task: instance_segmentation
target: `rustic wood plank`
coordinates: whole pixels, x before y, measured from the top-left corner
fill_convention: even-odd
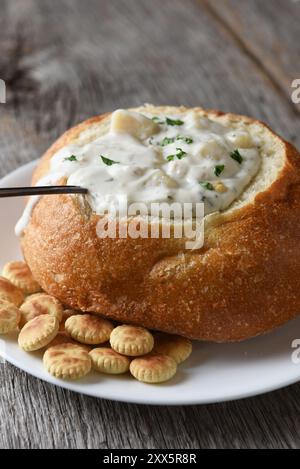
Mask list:
[[[293,139],[300,147],[300,137],[294,108],[272,80],[284,85],[276,69],[286,71],[283,61],[272,68],[266,63],[267,70],[261,67],[262,55],[256,60],[239,44],[230,24],[224,24],[206,6],[198,0],[91,0],[84,2],[77,0],[0,0],[0,77],[8,82],[8,103],[0,106],[0,176],[40,155],[56,137],[71,125],[89,116],[119,107],[135,105],[145,102],[199,105],[248,114],[264,119],[288,139]],[[300,422],[299,417],[300,384],[268,395],[242,401],[208,406],[176,407],[156,407],[128,405],[88,398],[43,383],[7,364],[0,366],[0,447],[45,448],[214,448],[299,447]],[[256,7],[251,17],[255,24],[260,24],[259,4],[263,3],[264,16],[268,12],[267,2],[249,2]],[[236,16],[241,10],[249,13],[248,0],[232,2]],[[290,19],[290,9],[285,8],[286,2],[280,1],[280,17],[285,25]],[[274,30],[265,37],[263,30],[259,40],[272,43]],[[249,25],[247,44],[254,44]],[[297,29],[290,29],[294,41],[297,41]],[[287,45],[289,57],[292,42],[283,42]]]
[[[132,405],[103,401],[79,395],[51,386],[33,378],[8,365],[1,368],[0,381],[1,385],[0,426],[0,448],[14,447],[33,448],[145,448],[153,449],[170,448],[180,449],[209,448],[300,448],[299,433],[300,428],[299,413],[299,385],[267,395],[241,401],[205,406],[177,407],[155,407]]]
[[[293,80],[300,77],[300,67],[299,63],[300,49],[300,43],[299,39],[300,3],[296,0],[269,0],[265,1],[257,0],[242,1],[237,0],[200,0],[204,6],[208,7],[217,20],[221,21],[224,27],[229,28],[239,45],[253,60],[257,62],[267,75],[272,83],[287,99],[291,104],[291,84]],[[295,106],[299,112],[299,107]]]

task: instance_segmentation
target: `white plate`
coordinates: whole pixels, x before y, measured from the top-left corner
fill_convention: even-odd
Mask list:
[[[291,346],[292,341],[300,336],[300,317],[285,326],[266,336],[236,344],[224,344],[194,343],[194,352],[186,363],[180,366],[177,376],[169,382],[161,385],[145,385],[127,376],[113,377],[94,373],[79,382],[67,382],[55,379],[44,371],[40,353],[28,354],[18,348],[15,337],[2,336],[0,343],[0,353],[8,362],[38,378],[73,391],[101,398],[137,403],[174,405],[211,403],[241,398],[266,392],[294,383],[300,379],[300,365],[293,364],[291,357],[293,350]],[[14,234],[14,226],[23,208],[24,200],[20,198],[0,199],[1,240],[0,249],[0,266],[10,260],[20,257],[18,241]],[[35,163],[33,162],[18,169],[0,181],[0,187],[28,185]]]

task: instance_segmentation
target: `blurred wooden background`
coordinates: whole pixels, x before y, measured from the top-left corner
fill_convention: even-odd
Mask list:
[[[300,76],[300,1],[292,0],[0,0],[0,77],[7,83],[7,104],[0,104],[0,176],[37,157],[68,127],[90,116],[120,107],[138,105],[142,103],[197,105],[251,115],[265,121],[284,137],[300,147],[299,119],[300,106],[291,101],[291,82]],[[77,395],[45,384],[7,365],[0,366],[0,447],[45,448],[157,448],[300,447],[300,384],[265,396],[237,402],[206,406],[154,408],[108,402]]]

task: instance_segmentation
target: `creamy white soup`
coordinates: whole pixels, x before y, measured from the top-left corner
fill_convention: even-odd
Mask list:
[[[245,188],[259,170],[261,159],[259,150],[260,142],[252,137],[245,126],[235,129],[201,116],[193,111],[176,115],[150,115],[145,107],[145,113],[123,110],[117,110],[111,115],[110,126],[107,133],[87,144],[70,145],[61,149],[52,157],[50,171],[37,185],[54,184],[62,177],[67,177],[67,185],[77,185],[88,189],[87,199],[93,211],[100,214],[113,209],[122,197],[126,197],[128,203],[141,202],[149,206],[154,202],[204,203],[205,214],[224,210],[241,195]],[[28,221],[32,209],[38,199],[34,198],[28,205],[16,229],[18,233],[22,232]]]

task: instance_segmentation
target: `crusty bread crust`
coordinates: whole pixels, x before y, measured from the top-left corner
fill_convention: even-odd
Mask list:
[[[22,238],[22,247],[25,258],[35,278],[46,292],[55,296],[69,307],[98,313],[116,320],[198,339],[221,342],[242,340],[267,332],[300,314],[300,249],[299,244],[300,222],[300,155],[294,147],[280,138],[262,123],[246,117],[210,111],[207,115],[217,118],[243,122],[258,126],[268,133],[278,151],[282,152],[283,166],[276,178],[266,189],[259,193],[249,202],[220,214],[207,223],[204,248],[196,251],[184,251],[184,240],[172,239],[99,239],[96,234],[96,225],[99,218],[81,203],[82,199],[64,195],[42,197],[34,209],[31,220]],[[33,184],[48,172],[50,158],[62,147],[76,140],[80,134],[93,126],[101,126],[108,114],[88,120],[65,133],[44,155],[33,177]],[[167,112],[174,112],[174,108],[166,108]],[[204,113],[203,109],[197,108],[197,112]],[[165,108],[156,108],[158,113]]]

